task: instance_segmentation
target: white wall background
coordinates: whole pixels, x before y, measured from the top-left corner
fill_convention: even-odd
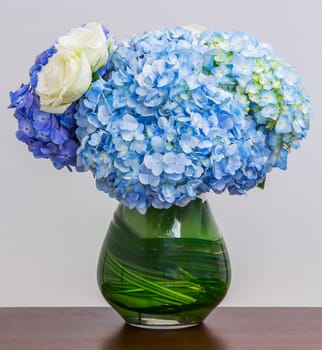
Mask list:
[[[288,172],[276,170],[269,175],[265,191],[253,190],[245,197],[209,194],[209,199],[230,251],[233,273],[231,289],[223,304],[227,306],[322,306],[322,188],[321,184],[322,162],[321,150],[322,112],[321,84],[322,74],[322,2],[317,0],[295,1],[268,0],[218,1],[212,0],[184,1],[164,0],[156,2],[147,0],[121,1],[94,0],[14,1],[2,2],[0,16],[1,53],[0,76],[1,82],[0,107],[1,111],[0,184],[0,306],[91,306],[106,305],[96,286],[96,266],[99,250],[109,222],[117,203],[96,190],[90,174],[70,173],[66,170],[56,171],[48,160],[34,160],[26,146],[15,139],[16,121],[6,107],[9,103],[8,92],[27,80],[27,72],[37,53],[50,46],[56,38],[75,26],[90,21],[105,23],[115,35],[121,38],[148,29],[157,29],[167,25],[198,23],[214,29],[247,31],[260,40],[271,43],[279,55],[296,67],[312,100],[315,113],[308,139],[304,141],[300,150],[290,155]]]

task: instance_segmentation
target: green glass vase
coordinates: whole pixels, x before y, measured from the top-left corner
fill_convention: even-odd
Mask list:
[[[182,328],[200,324],[212,310],[220,303],[226,294],[230,283],[230,265],[227,250],[223,239],[219,232],[207,203],[198,198],[184,207],[174,206],[168,209],[161,209],[149,208],[145,214],[141,214],[135,209],[129,209],[121,204],[117,209],[109,228],[101,250],[98,266],[98,281],[99,287],[105,299],[120,315],[128,323],[135,326],[149,328]]]

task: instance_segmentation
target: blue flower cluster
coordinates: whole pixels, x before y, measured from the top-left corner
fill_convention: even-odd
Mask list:
[[[79,141],[75,134],[76,128],[76,121],[74,116],[78,100],[71,104],[62,114],[48,113],[41,110],[40,103],[40,99],[36,92],[38,81],[38,75],[41,71],[43,67],[47,65],[51,57],[56,54],[57,48],[55,44],[37,56],[35,61],[29,72],[30,81],[26,84],[22,84],[20,88],[10,94],[11,103],[8,107],[15,109],[14,115],[18,121],[18,130],[16,134],[17,138],[28,145],[28,148],[36,158],[46,158],[51,160],[56,169],[60,169],[66,166],[70,170],[75,166],[77,171],[82,171],[82,167],[77,167],[76,162],[76,153],[77,149],[80,145]],[[102,24],[102,28],[107,40],[109,36],[109,30]],[[95,76],[100,76],[101,71],[96,71]],[[58,70],[52,74],[59,74]]]
[[[16,135],[19,140],[27,144],[29,149],[36,158],[49,158],[58,170],[66,166],[70,169],[71,166],[76,166],[76,151],[79,146],[79,142],[75,134],[76,125],[74,116],[75,112],[75,104],[71,105],[63,114],[58,115],[44,112],[39,109],[39,99],[31,85],[33,83],[24,84],[16,91],[10,93],[11,103],[10,108],[15,108],[14,115],[18,121],[18,130]]]
[[[221,77],[218,81],[221,88],[234,92],[235,98],[242,104],[246,117],[254,120],[257,124],[256,128],[266,134],[266,144],[270,154],[266,167],[269,172],[274,166],[285,170],[287,166],[287,158],[290,148],[299,148],[299,141],[306,136],[312,114],[310,101],[300,86],[300,78],[295,69],[277,57],[270,46],[259,42],[245,33],[234,32],[228,33],[207,31],[202,34],[200,40],[213,51],[214,57],[206,64],[205,69],[208,74]],[[222,78],[223,70],[225,77]]]
[[[32,88],[36,89],[36,88],[38,81],[38,74],[41,70],[43,66],[45,66],[48,62],[49,58],[53,56],[56,52],[57,51],[55,46],[53,45],[48,49],[44,51],[36,57],[35,61],[33,65],[30,69],[29,71],[30,81]]]
[[[109,68],[102,79],[95,81],[78,104],[76,116],[78,128],[76,132],[81,144],[77,151],[78,166],[92,171],[96,179],[97,188],[107,193],[128,207],[144,210],[148,207],[165,208],[175,205],[183,206],[201,194],[210,190],[220,193],[226,190],[233,194],[242,194],[264,181],[266,173],[274,167],[286,168],[287,156],[291,147],[297,148],[301,139],[305,137],[311,113],[309,101],[299,86],[299,78],[294,69],[279,59],[270,47],[255,40],[245,33],[205,31],[197,34],[180,27],[173,29],[144,34],[116,44],[109,63]]]
[[[106,66],[93,73],[92,84],[80,100],[66,101],[73,102],[62,114],[47,113],[41,110],[40,99],[36,92],[39,74],[57,52],[56,44],[39,55],[30,70],[30,82],[21,86],[17,91],[10,93],[11,103],[9,107],[14,109],[19,128],[17,138],[28,145],[29,150],[38,158],[49,158],[57,169],[75,166],[78,171],[90,170],[95,177],[97,188],[107,193],[129,207],[144,211],[147,207],[168,208],[173,205],[183,206],[200,195],[211,190],[220,193],[226,190],[233,194],[243,194],[250,189],[262,184],[268,172],[275,167],[286,169],[289,150],[299,148],[299,141],[306,136],[311,116],[310,102],[300,85],[299,76],[292,67],[277,57],[270,46],[259,42],[245,33],[235,32],[218,32],[177,27],[173,29],[146,33],[112,45],[105,45],[108,52]],[[107,41],[110,32],[102,26]],[[62,86],[62,103],[67,103],[64,99],[64,86]],[[96,30],[97,26],[89,25],[89,30]]]

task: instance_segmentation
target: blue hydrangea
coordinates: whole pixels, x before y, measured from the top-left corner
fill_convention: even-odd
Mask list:
[[[42,68],[47,64],[49,60],[57,51],[56,43],[48,49],[44,51],[36,57],[35,61],[29,71],[29,75],[30,81],[26,84],[22,84],[20,88],[10,93],[10,97],[11,103],[8,107],[15,109],[14,115],[18,121],[18,130],[16,133],[17,138],[28,145],[28,148],[36,158],[46,158],[51,160],[56,169],[60,169],[66,166],[70,170],[75,166],[77,171],[82,171],[82,167],[76,167],[76,152],[80,144],[79,140],[76,136],[76,125],[75,116],[77,101],[71,104],[67,110],[61,114],[48,113],[40,110],[40,103],[36,91],[38,80],[38,75]],[[93,73],[93,81],[106,72],[106,67]],[[103,31],[107,39],[109,36],[109,30],[102,24]]]
[[[19,140],[27,144],[29,149],[36,158],[46,158],[50,159],[56,168],[60,169],[66,166],[71,170],[71,166],[76,166],[76,151],[79,146],[79,142],[75,134],[76,125],[74,116],[75,112],[75,104],[69,107],[63,114],[57,115],[44,112],[39,109],[39,99],[30,84],[24,84],[16,91],[10,93],[11,103],[9,107],[15,109],[14,115],[18,121],[18,130],[16,135]]]
[[[75,102],[62,114],[54,114],[41,111],[36,90],[38,74],[57,49],[53,46],[39,55],[30,70],[30,82],[10,94],[11,102],[10,108],[14,108],[18,125],[17,138],[26,144],[36,158],[49,158],[57,169],[75,166],[77,170],[90,170],[95,177],[97,188],[107,193],[129,207],[144,211],[147,207],[168,208],[173,205],[183,206],[202,194],[211,190],[220,193],[227,191],[232,194],[242,194],[264,182],[267,173],[275,167],[286,170],[288,155],[292,148],[297,149],[308,131],[311,114],[310,102],[300,85],[299,76],[292,67],[277,57],[269,45],[261,43],[245,33],[204,31],[196,33],[184,28],[177,28],[145,33],[115,44],[109,55],[109,59],[105,67],[94,73],[91,87],[80,100]],[[108,30],[103,26],[104,33],[109,36]]]
[[[48,62],[49,58],[53,56],[56,52],[57,51],[55,45],[53,45],[48,49],[44,51],[36,57],[35,61],[32,67],[30,68],[29,73],[30,79],[30,83],[33,89],[37,89],[36,88],[38,81],[38,74],[41,70],[43,66],[45,66]]]
[[[127,41],[117,43],[111,58],[111,65],[102,79],[95,82],[80,102],[76,116],[78,127],[76,132],[81,144],[77,152],[77,165],[93,172],[98,189],[107,193],[129,207],[144,210],[148,207],[165,208],[175,205],[183,206],[200,195],[210,190],[220,193],[227,190],[232,194],[242,194],[264,181],[267,172],[275,166],[285,170],[290,147],[297,148],[300,140],[306,136],[311,112],[309,100],[299,86],[299,79],[294,69],[279,59],[268,45],[261,43],[244,33],[205,31],[197,35],[182,27],[135,36]]]

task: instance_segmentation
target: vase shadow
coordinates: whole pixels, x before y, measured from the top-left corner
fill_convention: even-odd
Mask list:
[[[209,350],[225,350],[227,349],[222,340],[216,335],[205,325],[201,325],[181,330],[149,330],[133,327],[125,324],[124,326],[111,335],[103,344],[101,350],[147,350],[151,349],[156,350],[160,349],[165,350]]]

